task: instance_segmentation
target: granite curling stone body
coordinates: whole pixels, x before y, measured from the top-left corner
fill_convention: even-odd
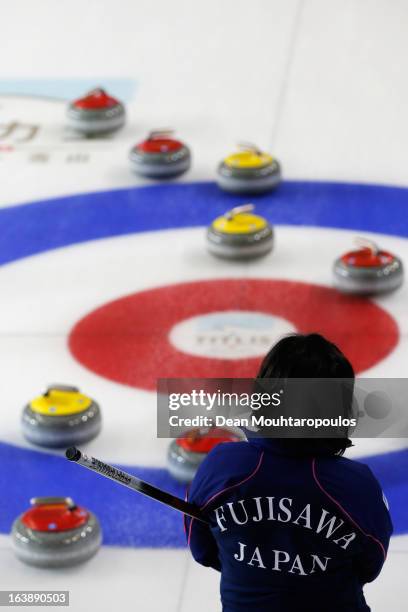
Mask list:
[[[101,545],[102,537],[99,522],[95,515],[87,510],[76,505],[70,498],[56,497],[45,497],[31,499],[32,507],[21,515],[14,521],[11,534],[13,548],[18,558],[26,564],[46,568],[53,568],[73,566],[83,562],[95,555]]]
[[[253,214],[254,206],[251,204],[240,206],[235,208],[214,220],[207,232],[207,243],[208,249],[212,254],[222,258],[233,259],[251,259],[265,255],[272,250],[274,242],[274,234],[272,226],[263,217]]]
[[[217,183],[220,188],[225,191],[236,194],[259,194],[271,191],[277,187],[281,181],[281,170],[279,162],[272,156],[261,151],[253,145],[248,144],[243,144],[240,151],[232,154],[225,158],[219,165],[217,171]]]
[[[210,451],[221,442],[234,442],[244,439],[235,432],[225,428],[194,428],[183,436],[173,440],[169,446],[167,463],[169,472],[177,481],[184,483],[190,483],[193,479],[200,465]]]
[[[52,448],[62,448],[89,441],[98,435],[102,426],[102,421],[100,407],[96,402],[84,394],[80,392],[78,388],[62,385],[51,385],[42,396],[37,397],[24,407],[22,417],[22,427],[23,433],[27,440],[36,445]]]
[[[373,242],[359,239],[358,243],[361,247],[356,250],[345,253],[335,261],[333,270],[335,287],[341,292],[359,295],[369,295],[380,294],[392,291],[400,287],[403,281],[404,274],[402,261],[396,256],[386,251],[379,249]]]
[[[161,179],[172,178],[181,175],[189,169],[191,164],[191,156],[190,149],[182,142],[173,138],[171,130],[163,131],[158,130],[150,133],[147,139],[133,147],[130,152],[129,157],[133,170],[138,174],[145,177],[157,179]]]
[[[103,89],[98,88],[91,91],[83,97],[73,101],[69,105],[67,111],[67,118],[69,127],[75,131],[86,136],[94,136],[100,134],[109,133],[119,129],[125,124],[125,107],[120,101],[107,94]]]

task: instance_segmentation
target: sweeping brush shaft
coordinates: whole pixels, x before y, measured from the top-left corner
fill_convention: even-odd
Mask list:
[[[75,447],[69,447],[66,452],[67,459],[102,475],[140,493],[158,501],[181,512],[206,523],[208,522],[201,513],[198,507],[179,498],[136,477],[127,473],[122,470],[83,453]]]

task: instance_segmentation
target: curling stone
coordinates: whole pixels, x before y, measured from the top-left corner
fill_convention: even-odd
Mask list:
[[[170,178],[180,175],[189,169],[191,162],[191,154],[189,148],[183,143],[171,137],[173,132],[169,130],[158,130],[151,132],[146,140],[136,145],[131,149],[129,157],[134,171],[138,174],[146,177],[159,179]]]
[[[342,292],[361,295],[373,295],[392,291],[398,288],[403,282],[403,265],[401,260],[389,252],[381,250],[371,241],[358,239],[358,243],[360,247],[356,250],[348,252],[336,260],[334,264],[334,283],[336,288]]]
[[[197,428],[190,430],[186,436],[180,437],[172,441],[169,447],[168,454],[168,469],[170,474],[178,481],[184,483],[190,483],[193,479],[200,465],[207,455],[214,447],[223,442],[234,442],[243,440],[244,438],[234,431],[224,428],[212,427],[214,428]]]
[[[23,433],[27,440],[34,444],[51,448],[66,447],[86,442],[97,436],[101,429],[102,422],[100,407],[94,400],[79,392],[79,388],[61,385],[52,385],[40,396],[31,401],[23,410],[22,421]]]
[[[225,191],[236,194],[258,194],[270,191],[277,187],[281,180],[281,171],[279,162],[270,155],[259,150],[256,146],[249,144],[242,144],[239,152],[231,154],[220,163],[217,170],[217,183],[220,188]]]
[[[90,136],[112,132],[122,127],[125,121],[125,110],[124,106],[121,102],[107,94],[103,89],[99,88],[93,90],[81,98],[71,102],[67,110],[68,125],[74,130],[82,134]]]
[[[274,237],[273,228],[264,218],[252,213],[255,207],[251,204],[236,207],[214,220],[207,232],[207,245],[210,252],[215,255],[223,258],[234,259],[249,259],[259,257],[265,255],[271,251],[273,247]]]
[[[39,567],[64,567],[76,565],[89,559],[97,552],[101,545],[102,537],[100,526],[98,520],[94,514],[76,505],[70,498],[57,497],[32,498],[31,503],[32,507],[14,521],[11,534],[13,547],[18,558],[27,564]]]

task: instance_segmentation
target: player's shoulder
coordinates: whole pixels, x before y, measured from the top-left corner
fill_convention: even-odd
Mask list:
[[[368,465],[363,462],[341,457],[317,460],[315,464],[315,479],[322,493],[336,503],[337,507],[341,507],[349,518],[365,533],[373,535],[383,543],[383,547],[387,547],[389,538],[393,529],[390,515],[388,502],[383,492],[380,484]],[[370,541],[376,541],[372,537]]]
[[[377,482],[375,477],[372,472],[369,466],[363,462],[352,459],[345,457],[338,457],[339,465],[343,471],[349,474],[353,474],[355,477],[368,482]]]
[[[202,504],[206,500],[210,498],[215,492],[234,486],[244,479],[253,472],[259,462],[259,451],[243,440],[242,442],[232,442],[220,443],[210,451],[200,466],[197,472],[190,489],[190,496],[194,499],[195,503]]]
[[[343,457],[335,457],[331,458],[321,459],[317,461],[317,470],[320,474],[322,478],[327,478],[331,480],[335,480],[338,485],[343,485],[350,489],[363,494],[371,493],[377,495],[381,490],[380,484],[368,465],[363,462]]]

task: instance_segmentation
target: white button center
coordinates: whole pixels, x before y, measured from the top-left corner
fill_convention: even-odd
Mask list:
[[[173,327],[169,335],[170,342],[180,351],[197,356],[220,359],[239,359],[263,356],[281,336],[296,331],[293,325],[288,321],[282,318],[260,312],[246,311],[222,311],[193,317],[183,321]]]

